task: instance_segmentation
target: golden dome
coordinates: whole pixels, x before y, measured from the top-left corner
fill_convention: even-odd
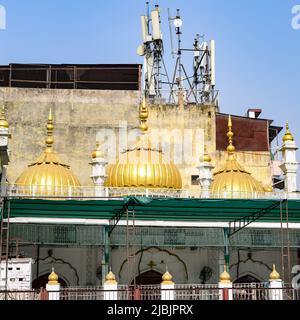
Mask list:
[[[0,117],[0,128],[9,128],[9,125],[7,120],[5,116],[4,108],[3,107]]]
[[[289,130],[289,125],[287,121],[286,123],[286,132],[284,136],[283,137],[283,142],[290,141],[294,141],[293,135],[291,134]]]
[[[117,282],[115,276],[111,270],[110,271],[106,276],[106,279],[105,284],[117,284]]]
[[[269,279],[270,277],[270,281],[280,280],[280,274],[276,271],[275,264],[273,264],[273,270],[270,274]]]
[[[53,130],[52,118],[52,114],[50,109],[48,122],[47,126],[48,136],[46,140],[46,148],[36,161],[29,165],[27,169],[19,176],[15,183],[20,189],[24,188],[23,193],[31,195],[52,196],[61,196],[70,194],[70,188],[79,187],[80,183],[76,176],[72,172],[69,166],[61,162],[57,155],[53,150],[53,138],[52,134]],[[71,189],[73,195],[81,193]]]
[[[52,272],[51,273],[48,277],[48,284],[52,285],[59,284],[58,279],[58,275],[54,272],[54,268],[52,268]]]
[[[250,196],[255,193],[263,193],[264,191],[261,183],[251,176],[251,174],[244,169],[238,162],[235,157],[235,148],[232,143],[232,139],[233,137],[231,117],[229,115],[228,128],[229,126],[229,131],[227,135],[229,139],[229,144],[227,148],[228,156],[224,168],[214,173],[214,179],[211,186],[211,192],[213,196],[221,195],[228,197],[241,198]]]
[[[173,284],[172,278],[173,279],[172,275],[167,271],[163,274],[162,279],[163,280],[161,284]]]
[[[92,153],[92,158],[95,159],[95,158],[99,158],[103,157],[103,153],[100,149],[100,144],[97,140],[96,147],[96,151],[95,149]]]
[[[224,265],[224,270],[221,274],[219,280],[222,283],[231,283],[231,279],[230,275],[227,271],[226,269],[226,265]]]
[[[182,182],[180,172],[173,162],[167,161],[164,157],[161,150],[153,147],[147,133],[146,132],[148,127],[146,121],[148,116],[148,112],[144,99],[142,108],[140,108],[140,129],[143,133],[135,147],[128,149],[120,155],[117,163],[109,165],[107,171],[107,177],[105,183],[105,187],[128,187],[157,188],[182,189]]]

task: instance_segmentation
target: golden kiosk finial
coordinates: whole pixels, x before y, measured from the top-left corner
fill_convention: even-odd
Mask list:
[[[235,148],[233,144],[233,138],[234,134],[232,130],[232,124],[231,115],[229,115],[228,122],[228,133],[227,131],[228,143],[229,143],[227,147],[227,153],[228,151],[229,155],[233,155],[234,151],[235,153]]]
[[[219,279],[220,283],[231,283],[231,279],[230,275],[227,271],[226,264],[224,266],[224,271],[220,274],[220,278]]]
[[[52,271],[50,275],[48,277],[48,284],[53,285],[59,284],[58,280],[58,276],[55,272],[53,267],[52,266]]]
[[[143,97],[143,101],[141,107],[140,105],[139,117],[140,121],[140,125],[139,127],[142,132],[146,132],[148,129],[147,121],[148,117],[148,110],[146,101],[146,97],[144,95]]]
[[[203,159],[201,159],[205,162],[211,162],[212,159],[211,158],[207,151],[207,148],[205,144],[204,147],[204,152]]]
[[[50,109],[48,118],[47,127],[47,136],[46,142],[45,140],[48,149],[51,149],[54,142],[53,137],[53,120],[52,111],[50,107]]]
[[[289,130],[289,125],[287,120],[286,123],[286,132],[283,138],[283,142],[290,141],[294,141],[294,137],[293,136]]]
[[[273,271],[271,272],[269,278],[270,276],[270,281],[273,281],[280,280],[280,275],[276,270],[275,264],[273,264]]]

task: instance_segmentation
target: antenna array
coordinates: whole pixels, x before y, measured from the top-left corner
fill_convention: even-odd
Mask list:
[[[147,97],[153,100],[167,100],[168,103],[178,103],[179,97],[183,97],[185,103],[192,102],[202,104],[217,104],[218,91],[215,90],[216,81],[215,62],[215,41],[212,40],[208,42],[204,41],[204,36],[200,37],[197,33],[192,48],[182,48],[181,43],[182,28],[183,22],[180,15],[179,8],[176,15],[173,19],[168,8],[168,17],[171,45],[171,51],[172,57],[176,56],[176,62],[173,69],[171,82],[164,60],[164,44],[161,29],[161,9],[157,4],[150,14],[149,9],[149,4],[147,1],[147,14],[141,16],[142,36],[143,44],[139,46],[137,52],[139,56],[144,56],[144,81],[143,86]],[[193,67],[190,75],[183,63],[183,53],[193,52]],[[174,26],[177,39],[177,50],[174,50],[172,30],[172,23]]]

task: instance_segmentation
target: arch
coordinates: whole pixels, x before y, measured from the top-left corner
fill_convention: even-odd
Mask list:
[[[140,274],[135,278],[135,281],[136,285],[154,285],[159,284],[162,282],[162,278],[163,274],[155,270],[151,269]],[[134,283],[134,279],[131,284],[133,285]]]
[[[46,288],[46,284],[48,283],[48,278],[49,274],[45,274],[41,276],[40,276],[34,280],[33,280],[32,284],[32,288],[35,289]],[[66,287],[68,286],[65,280],[61,278],[58,278],[58,281],[62,287]]]
[[[233,283],[258,283],[262,282],[257,276],[249,273],[245,273],[247,274],[242,275],[238,278],[233,281]]]

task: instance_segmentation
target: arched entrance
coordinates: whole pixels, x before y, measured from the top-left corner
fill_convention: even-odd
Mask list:
[[[158,272],[153,270],[149,270],[149,271],[143,273],[136,277],[135,282],[136,280],[136,285],[156,285],[161,283],[162,281],[162,274]],[[132,280],[132,286],[134,283],[133,282]]]
[[[243,276],[235,280],[234,283],[260,283],[261,281],[255,277],[251,275],[248,274],[248,275]]]
[[[35,279],[32,283],[32,288],[35,289],[46,288],[46,284],[48,283],[48,278],[49,274],[45,274]],[[67,283],[61,278],[59,278],[58,281],[62,287],[67,287]]]

